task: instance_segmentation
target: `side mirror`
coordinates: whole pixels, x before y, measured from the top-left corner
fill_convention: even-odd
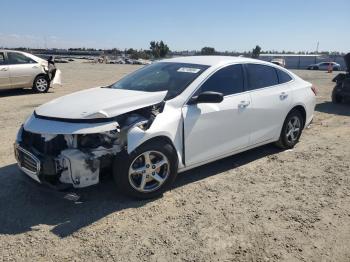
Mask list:
[[[206,91],[201,93],[197,96],[193,97],[189,100],[188,104],[209,103],[218,103],[222,102],[224,97],[222,93],[210,91]]]

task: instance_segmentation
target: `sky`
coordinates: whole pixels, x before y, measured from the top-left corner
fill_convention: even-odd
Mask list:
[[[242,1],[234,0],[178,0],[174,1],[160,0],[124,0],[117,1],[109,0],[61,0],[57,1],[27,0],[1,0],[0,29],[0,47],[64,48],[75,47],[98,48],[125,48],[148,49],[150,40],[163,40],[168,44],[171,50],[199,50],[205,46],[213,47],[219,51],[249,51],[256,45],[260,45],[262,50],[293,51],[315,51],[319,41],[319,50],[350,52],[350,35],[349,31],[350,19],[350,0],[246,0]]]

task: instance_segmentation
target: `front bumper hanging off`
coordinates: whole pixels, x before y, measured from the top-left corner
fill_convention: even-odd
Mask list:
[[[44,184],[48,184],[57,189],[64,189],[72,187],[79,188],[90,186],[98,183],[99,179],[101,163],[99,157],[92,154],[88,154],[76,149],[63,150],[58,157],[53,157],[45,156],[37,152],[31,152],[33,151],[16,142],[14,146],[14,152],[19,168],[29,177],[39,183]]]

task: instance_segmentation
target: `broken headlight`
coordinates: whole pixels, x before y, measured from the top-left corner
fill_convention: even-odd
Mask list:
[[[101,133],[92,134],[80,135],[78,138],[78,148],[97,148],[101,146],[106,148],[110,148],[114,146],[113,145],[117,143],[118,136],[118,132],[115,130],[116,131],[112,131]]]

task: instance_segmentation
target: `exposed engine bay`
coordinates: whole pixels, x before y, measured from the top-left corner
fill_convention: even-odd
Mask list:
[[[55,186],[70,185],[76,188],[86,187],[98,183],[102,171],[111,167],[113,162],[119,153],[126,150],[127,142],[127,135],[130,129],[136,126],[143,131],[147,130],[152,124],[157,115],[162,112],[164,106],[164,102],[136,110],[114,117],[114,129],[98,133],[78,134],[60,134],[36,133],[29,131],[22,127],[17,137],[16,146],[22,150],[16,150],[15,154],[18,162],[22,170],[29,175],[35,175],[44,183],[48,183]],[[27,150],[33,153],[33,157],[31,158],[31,153],[26,154]],[[37,168],[37,162],[40,162],[40,168]]]

